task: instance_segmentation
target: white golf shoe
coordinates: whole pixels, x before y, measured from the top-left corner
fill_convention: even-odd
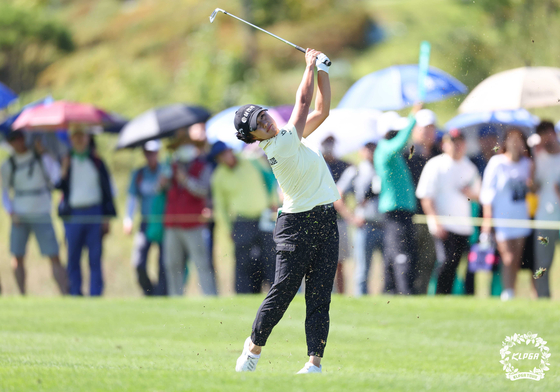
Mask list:
[[[500,297],[502,301],[508,301],[513,299],[515,295],[514,294],[514,290],[512,289],[504,289],[502,292]]]
[[[255,371],[260,355],[253,354],[249,351],[249,347],[251,342],[251,338],[249,337],[245,340],[243,351],[241,355],[237,360],[235,371],[240,372]]]
[[[310,362],[307,362],[304,366],[297,374],[317,373],[322,373],[322,365],[321,365],[318,367],[314,365]]]

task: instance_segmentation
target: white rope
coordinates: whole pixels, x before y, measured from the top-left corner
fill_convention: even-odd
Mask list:
[[[491,219],[491,226],[496,227],[524,228],[537,229],[560,230],[560,221],[531,220],[515,219]],[[142,220],[149,222],[162,222],[164,221],[178,223],[200,223],[213,221],[211,217],[205,217],[198,214],[176,214],[167,216],[151,214],[153,215],[142,216]],[[443,216],[436,216],[438,222],[444,225],[449,224],[467,226],[481,226],[485,220],[484,218],[474,217]],[[119,217],[96,215],[78,215],[66,217],[69,223],[98,223],[110,219]],[[40,216],[23,215],[20,219],[25,222],[35,222],[50,221],[50,219],[44,220],[44,215]],[[413,224],[427,224],[429,216],[418,214],[413,217]]]
[[[491,219],[491,226],[496,227],[525,228],[537,229],[560,230],[560,221],[531,220],[517,219]],[[439,216],[435,216],[439,223],[444,224],[449,224],[469,226],[481,226],[486,219],[478,217]],[[413,217],[413,223],[418,224],[427,224],[428,219],[427,215],[422,215],[418,214]]]

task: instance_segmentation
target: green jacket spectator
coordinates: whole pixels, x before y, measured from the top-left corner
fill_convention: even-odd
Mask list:
[[[381,179],[381,191],[379,199],[379,212],[383,213],[387,212],[400,210],[407,211],[414,213],[416,209],[415,189],[410,171],[402,155],[402,151],[410,137],[416,122],[414,116],[409,116],[410,121],[408,126],[397,133],[397,135],[391,139],[384,139],[380,140],[377,146],[374,157],[374,163],[375,169]]]

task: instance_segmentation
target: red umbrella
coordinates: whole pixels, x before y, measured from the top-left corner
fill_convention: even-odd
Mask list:
[[[43,130],[58,130],[68,128],[69,124],[99,125],[110,121],[111,117],[105,112],[92,105],[65,101],[56,101],[52,103],[40,105],[26,109],[22,113],[12,125],[12,129]]]

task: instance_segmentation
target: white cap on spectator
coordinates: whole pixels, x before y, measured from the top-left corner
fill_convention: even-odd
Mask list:
[[[541,139],[540,135],[536,134],[533,134],[527,138],[527,143],[530,148],[532,148],[540,144],[541,143]]]
[[[161,142],[158,140],[153,140],[146,142],[144,145],[144,149],[145,151],[154,152],[159,151],[161,147]]]
[[[436,116],[434,112],[428,109],[423,109],[419,111],[418,111],[415,117],[416,117],[416,121],[418,126],[423,127],[430,125],[435,125],[437,121],[437,120]]]

